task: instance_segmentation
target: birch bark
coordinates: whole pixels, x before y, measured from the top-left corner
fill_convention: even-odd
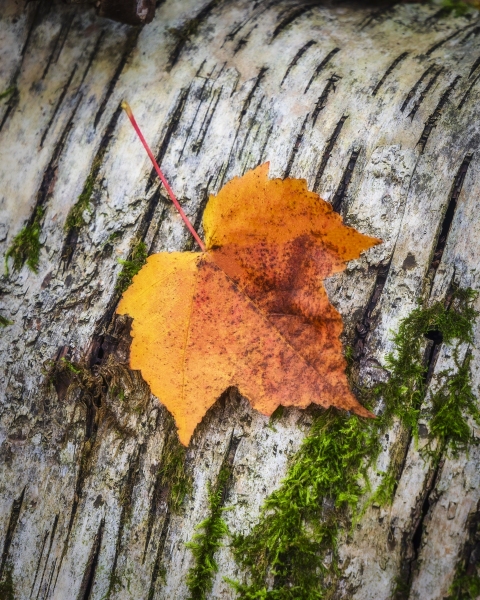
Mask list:
[[[16,599],[187,598],[186,574],[193,561],[186,544],[207,513],[207,482],[213,482],[232,443],[233,476],[226,500],[225,518],[232,533],[251,529],[265,497],[280,484],[289,460],[308,431],[308,418],[292,409],[273,427],[232,390],[207,414],[188,449],[186,466],[194,480],[181,514],[170,514],[157,476],[172,425],[157,399],[149,395],[137,374],[122,374],[131,396],[124,405],[110,394],[101,407],[98,398],[44,387],[46,363],[64,357],[107,368],[111,357],[125,361],[129,341],[127,324],[115,317],[117,277],[136,240],[144,239],[149,252],[192,248],[181,221],[151,173],[151,166],[119,106],[127,98],[189,218],[198,226],[207,198],[229,180],[268,159],[272,177],[302,177],[358,230],[385,241],[327,283],[330,298],[345,318],[344,342],[354,346],[361,376],[368,381],[391,348],[390,334],[421,298],[443,299],[451,284],[480,287],[479,159],[480,21],[474,10],[461,17],[446,16],[433,6],[404,4],[383,10],[352,6],[324,6],[321,2],[198,0],[160,2],[153,23],[138,29],[104,20],[82,6],[5,0],[0,9],[0,92],[12,90],[0,100],[0,249],[2,257],[38,207],[43,208],[39,273],[24,268],[0,279],[0,314],[14,323],[1,331],[0,577],[11,569]],[[472,554],[472,533],[480,517],[479,450],[475,446],[455,458],[444,457],[437,469],[423,460],[410,437],[397,425],[386,437],[378,468],[398,460],[401,474],[392,507],[367,509],[352,538],[340,544],[342,573],[337,598],[388,599],[399,577],[410,582],[409,599],[446,598],[457,566]],[[227,545],[218,552],[219,569],[210,598],[234,598],[223,577],[243,578]],[[85,226],[67,237],[63,224],[88,181],[94,186],[89,208],[84,211]],[[475,386],[480,384],[479,345],[472,349]],[[441,347],[435,367],[439,373],[452,358]]]

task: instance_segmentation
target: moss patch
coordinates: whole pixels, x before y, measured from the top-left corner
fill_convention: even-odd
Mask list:
[[[191,475],[187,474],[185,467],[185,461],[186,449],[179,441],[178,436],[176,432],[168,436],[162,455],[162,460],[159,471],[159,482],[162,488],[168,488],[169,492],[167,503],[169,510],[173,513],[179,513],[183,505],[184,500],[187,495],[191,493],[192,487],[192,480]]]
[[[480,575],[476,572],[469,574],[465,573],[465,569],[463,569],[457,573],[449,590],[448,600],[477,600],[480,596]]]
[[[15,600],[15,594],[13,582],[12,571],[12,567],[6,567],[4,573],[3,577],[0,583],[0,598],[3,600]]]
[[[66,232],[69,233],[73,230],[80,230],[86,222],[84,216],[85,211],[90,211],[90,204],[95,184],[102,162],[105,151],[101,151],[93,161],[90,172],[86,180],[82,191],[76,202],[69,212],[64,227]]]
[[[6,327],[14,323],[13,322],[13,321],[8,320],[7,318],[2,315],[0,315],[0,327]]]
[[[126,260],[119,259],[118,261],[123,267],[123,268],[118,277],[116,289],[123,293],[130,285],[134,276],[139,272],[142,267],[146,262],[148,254],[146,246],[143,241],[139,241],[134,244],[130,259]]]
[[[222,545],[222,540],[228,533],[228,528],[222,517],[224,511],[223,504],[223,499],[227,483],[231,475],[231,467],[225,464],[220,471],[215,486],[209,485],[209,516],[195,528],[199,531],[194,535],[192,541],[185,545],[191,550],[195,560],[195,564],[190,570],[187,577],[187,585],[190,593],[189,600],[204,600],[212,587],[214,574],[218,571],[218,566],[215,560],[215,553]]]
[[[8,262],[11,258],[13,262],[13,270],[19,271],[25,263],[31,271],[36,272],[38,271],[40,251],[41,245],[39,239],[41,228],[41,220],[44,214],[44,209],[41,207],[37,207],[31,220],[15,237],[5,256],[5,268],[7,275],[9,272]]]
[[[8,97],[14,94],[18,91],[16,86],[10,86],[0,94],[0,100]]]
[[[248,535],[233,536],[232,546],[236,559],[248,573],[248,583],[231,582],[239,598],[270,600],[310,600],[331,597],[338,575],[337,545],[340,528],[348,528],[359,514],[359,500],[369,489],[368,468],[374,465],[381,449],[380,440],[396,418],[416,436],[421,407],[427,391],[426,377],[428,368],[423,359],[426,334],[435,331],[442,335],[444,343],[451,344],[456,340],[455,352],[458,358],[459,343],[471,343],[473,338],[473,323],[478,314],[471,305],[477,294],[469,289],[456,291],[449,309],[439,302],[428,308],[418,307],[401,324],[393,339],[396,347],[387,360],[389,379],[369,389],[356,390],[366,406],[382,406],[383,410],[376,420],[366,420],[332,409],[316,415],[309,434],[294,458],[281,487],[265,500],[258,523]],[[455,450],[468,444],[472,435],[466,418],[468,414],[478,421],[480,414],[474,402],[467,358],[454,372],[440,374],[443,383],[433,399],[429,414],[431,426],[429,438],[439,440],[438,448]],[[390,503],[396,484],[396,477],[387,470],[380,486],[367,502]]]

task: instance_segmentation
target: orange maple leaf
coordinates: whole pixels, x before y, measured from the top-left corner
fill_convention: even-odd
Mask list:
[[[152,391],[175,417],[181,443],[188,445],[196,426],[226,388],[235,385],[257,411],[270,416],[279,405],[303,408],[312,403],[341,408],[368,417],[374,416],[359,404],[349,388],[345,373],[345,362],[339,337],[342,330],[341,316],[329,302],[323,283],[324,278],[343,269],[346,261],[359,257],[361,252],[379,243],[378,239],[366,236],[345,225],[329,204],[307,189],[306,180],[268,179],[268,163],[226,184],[216,197],[211,196],[203,217],[206,251],[201,253],[178,252],[153,254],[124,294],[116,312],[133,316],[130,367],[141,371]]]

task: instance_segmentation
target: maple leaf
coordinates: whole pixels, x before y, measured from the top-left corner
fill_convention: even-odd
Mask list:
[[[342,330],[341,316],[329,302],[323,283],[325,277],[344,269],[346,261],[359,257],[361,252],[379,243],[378,239],[366,236],[345,225],[329,204],[307,189],[306,181],[294,179],[268,179],[268,162],[226,184],[217,196],[211,196],[204,215],[205,253],[161,253],[152,255],[124,294],[116,312],[133,317],[130,367],[140,371],[154,393],[174,416],[181,442],[187,446],[196,426],[226,388],[233,385],[249,400],[253,408],[266,415],[271,415],[279,405],[304,408],[312,403],[345,409],[366,417],[374,416],[359,404],[349,388],[345,373],[345,362],[339,337]]]

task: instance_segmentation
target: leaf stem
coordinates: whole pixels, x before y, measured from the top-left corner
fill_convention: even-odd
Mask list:
[[[175,195],[162,172],[155,158],[142,133],[134,117],[131,109],[129,105],[126,101],[122,101],[121,106],[125,111],[129,119],[145,149],[159,177],[166,189],[172,201],[186,225],[202,251],[206,250],[205,245],[186,216]]]

